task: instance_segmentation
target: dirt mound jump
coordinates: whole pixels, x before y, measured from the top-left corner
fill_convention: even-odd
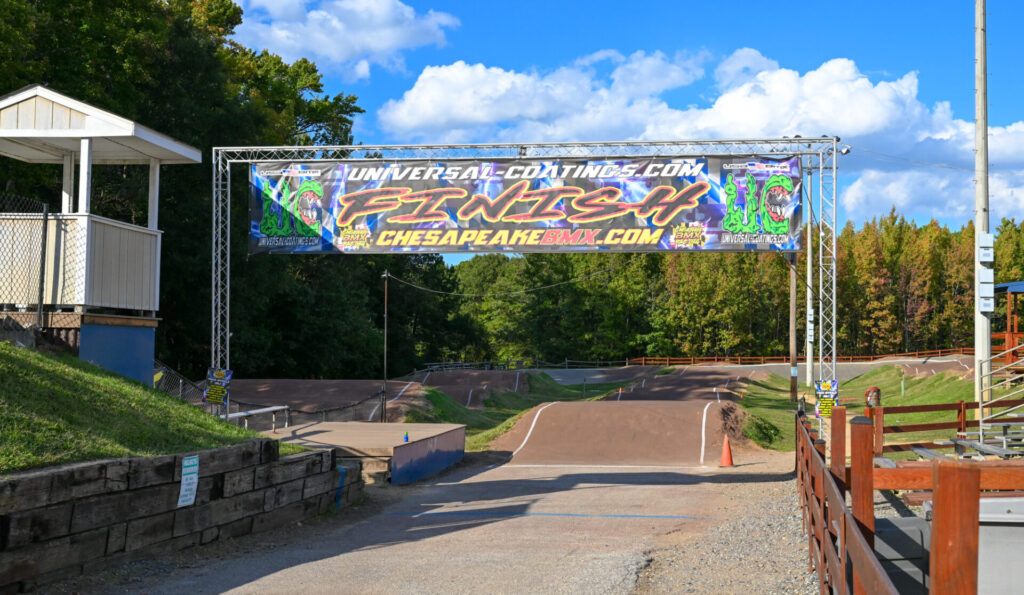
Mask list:
[[[519,371],[479,370],[451,370],[430,372],[419,380],[425,385],[439,390],[465,406],[474,409],[483,409],[485,399],[490,395],[511,392],[525,393],[528,389],[527,372]]]
[[[509,464],[598,465],[700,465],[702,457],[706,465],[716,462],[721,449],[723,430],[723,419],[734,413],[724,411],[736,407],[730,402],[694,401],[627,401],[557,402],[539,406],[523,417],[512,430],[494,442],[492,448],[515,452]]]

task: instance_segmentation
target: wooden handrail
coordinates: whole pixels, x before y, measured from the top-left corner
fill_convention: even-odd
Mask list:
[[[821,592],[847,593],[850,589],[846,581],[848,568],[853,577],[855,593],[897,593],[896,589],[874,554],[872,543],[874,522],[872,496],[870,489],[873,479],[869,472],[866,479],[858,478],[854,490],[868,489],[866,500],[863,494],[854,494],[855,509],[851,510],[845,503],[844,491],[831,469],[825,465],[824,445],[801,412],[796,416],[797,442],[796,455],[798,483],[804,527],[807,532],[811,571],[816,569]],[[871,463],[870,442],[871,425],[856,421],[862,429],[854,429],[854,441],[859,445],[862,455],[855,456],[858,466]],[[833,433],[833,456],[844,451]],[[845,419],[845,408],[835,407],[832,412],[839,419]],[[869,535],[865,535],[864,526],[869,526]]]

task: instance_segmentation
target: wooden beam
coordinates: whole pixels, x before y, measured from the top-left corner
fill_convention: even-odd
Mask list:
[[[152,230],[157,230],[158,220],[159,186],[160,188],[160,161],[157,159],[151,159],[149,169],[148,208],[148,228]]]
[[[932,529],[929,562],[930,594],[977,594],[978,562],[979,504],[980,471],[977,464],[968,462],[935,460],[933,464],[933,483],[939,488],[934,492]]]
[[[873,502],[873,477],[872,473],[873,459],[873,425],[871,420],[862,416],[857,416],[850,421],[851,439],[851,467],[850,488],[853,517],[856,523],[855,530],[859,530],[869,551],[873,549],[875,524]],[[854,593],[865,593],[865,586],[861,581],[857,573],[854,573]]]
[[[92,157],[92,138],[82,138],[80,142],[80,153],[79,157],[80,165],[78,195],[79,199],[78,212],[84,214],[90,213],[91,189]]]
[[[63,157],[62,182],[62,204],[61,213],[74,213],[74,174],[75,162],[73,153],[66,153]]]
[[[841,491],[845,493],[847,484],[845,475],[846,463],[846,406],[837,406],[832,408],[831,425],[831,452],[830,469],[834,479]]]

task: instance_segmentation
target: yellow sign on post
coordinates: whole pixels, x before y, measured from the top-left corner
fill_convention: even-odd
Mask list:
[[[825,380],[816,383],[816,400],[815,409],[816,415],[820,418],[830,418],[832,409],[835,405],[838,399],[839,382],[835,380]]]
[[[823,396],[818,398],[816,405],[816,409],[819,416],[825,418],[830,418],[832,409],[835,404],[836,400],[834,397],[829,396],[827,397]]]

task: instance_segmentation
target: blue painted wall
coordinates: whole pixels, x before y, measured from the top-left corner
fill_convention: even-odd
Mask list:
[[[81,328],[79,352],[79,359],[90,362],[106,369],[139,381],[151,387],[153,382],[155,343],[155,328],[84,324]]]
[[[391,465],[391,483],[397,485],[410,483],[436,474],[454,465],[463,459],[465,444],[465,426],[455,431],[450,431],[441,435],[394,447]]]

